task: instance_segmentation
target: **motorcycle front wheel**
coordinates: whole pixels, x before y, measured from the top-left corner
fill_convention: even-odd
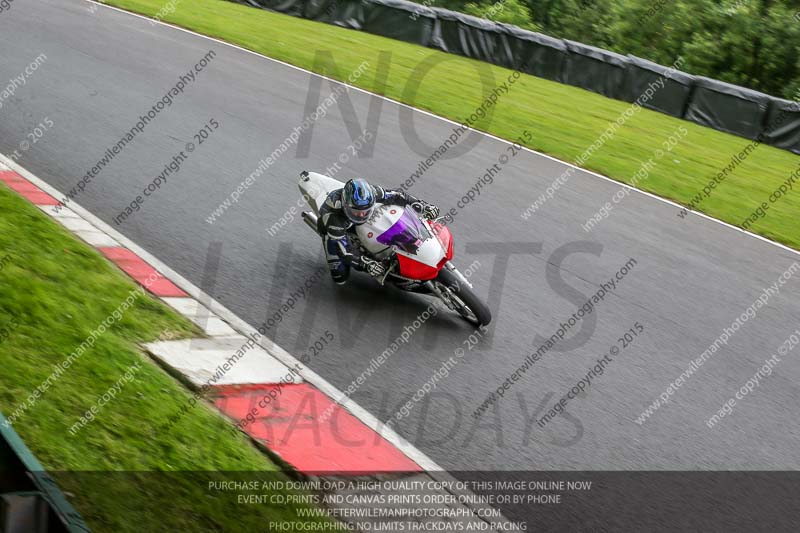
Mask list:
[[[468,285],[464,283],[452,272],[447,268],[443,268],[439,273],[435,281],[440,284],[441,291],[447,293],[456,310],[463,318],[477,326],[483,326],[488,325],[491,321],[491,313],[489,309]]]

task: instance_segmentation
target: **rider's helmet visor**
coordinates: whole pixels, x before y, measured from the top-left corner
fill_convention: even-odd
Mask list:
[[[344,210],[347,217],[354,223],[359,224],[366,222],[370,217],[374,209],[374,206],[364,209],[356,209],[349,206],[345,205]]]

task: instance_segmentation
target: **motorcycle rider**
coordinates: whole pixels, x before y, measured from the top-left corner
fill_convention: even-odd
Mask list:
[[[332,191],[319,210],[319,218],[320,232],[323,236],[323,244],[333,282],[342,285],[348,280],[351,267],[366,272],[374,277],[380,278],[385,275],[388,264],[362,254],[353,244],[348,232],[355,225],[360,225],[368,221],[375,211],[377,204],[387,205],[410,206],[421,215],[432,220],[439,216],[439,207],[416,198],[400,190],[388,189],[375,185],[370,185],[365,179],[349,179],[343,188]]]

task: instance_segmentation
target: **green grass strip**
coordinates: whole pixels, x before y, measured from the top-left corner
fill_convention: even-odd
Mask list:
[[[143,354],[136,344],[155,340],[202,335],[196,327],[149,294],[140,294],[121,315],[37,400],[14,421],[13,426],[37,458],[52,473],[92,530],[123,532],[160,531],[264,531],[269,520],[295,520],[296,505],[242,505],[237,502],[238,491],[209,490],[208,479],[235,479],[214,471],[259,472],[242,479],[285,479],[279,468],[242,435],[233,434],[227,421],[201,401],[167,432],[158,430],[189,401],[190,393]],[[139,287],[95,250],[81,242],[31,204],[0,183],[0,410],[9,417],[36,389],[133,292]],[[118,394],[98,411],[94,420],[72,435],[69,429],[100,397],[119,382]],[[134,379],[119,381],[127,371]],[[153,474],[158,470],[171,471],[167,474]]]
[[[455,120],[464,120],[481,102],[481,85],[475,61],[390,39],[219,0],[195,0],[173,4],[175,10],[161,17],[165,21],[239,45],[277,59],[343,80],[366,59],[370,66],[354,84]],[[638,182],[639,188],[686,205],[749,144],[748,140],[644,109],[631,119],[582,166],[628,184],[641,166],[681,126],[688,128],[688,136],[669,154],[659,160],[647,179]],[[478,122],[476,127],[506,139],[517,140],[525,129],[534,134],[527,146],[567,161],[575,161],[630,105],[577,88],[525,75],[500,99],[492,119]],[[798,167],[800,156],[762,144],[698,205],[697,209],[739,227]],[[800,250],[800,191],[794,191],[771,205],[766,215],[750,225],[750,230]],[[153,17],[165,6],[164,0],[106,0],[110,4]],[[391,63],[385,88],[374,87],[379,51],[391,51]],[[429,56],[447,57],[421,80],[411,80],[418,63]],[[317,52],[322,50],[331,51],[339,71],[331,72],[314,65]],[[490,68],[498,82],[507,78],[510,70],[484,64],[481,68]],[[421,84],[413,102],[403,92],[410,82]],[[543,191],[531,190],[528,194],[532,203]],[[609,199],[598,198],[598,208]],[[398,182],[408,177],[398,175]]]

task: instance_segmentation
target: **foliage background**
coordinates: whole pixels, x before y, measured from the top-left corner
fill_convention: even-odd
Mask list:
[[[800,0],[500,0],[496,1],[436,0],[417,0],[427,5],[445,8],[608,49],[623,54],[631,54],[665,65],[671,65],[679,55],[685,58],[684,70],[690,73],[710,77],[789,99],[800,87]]]

